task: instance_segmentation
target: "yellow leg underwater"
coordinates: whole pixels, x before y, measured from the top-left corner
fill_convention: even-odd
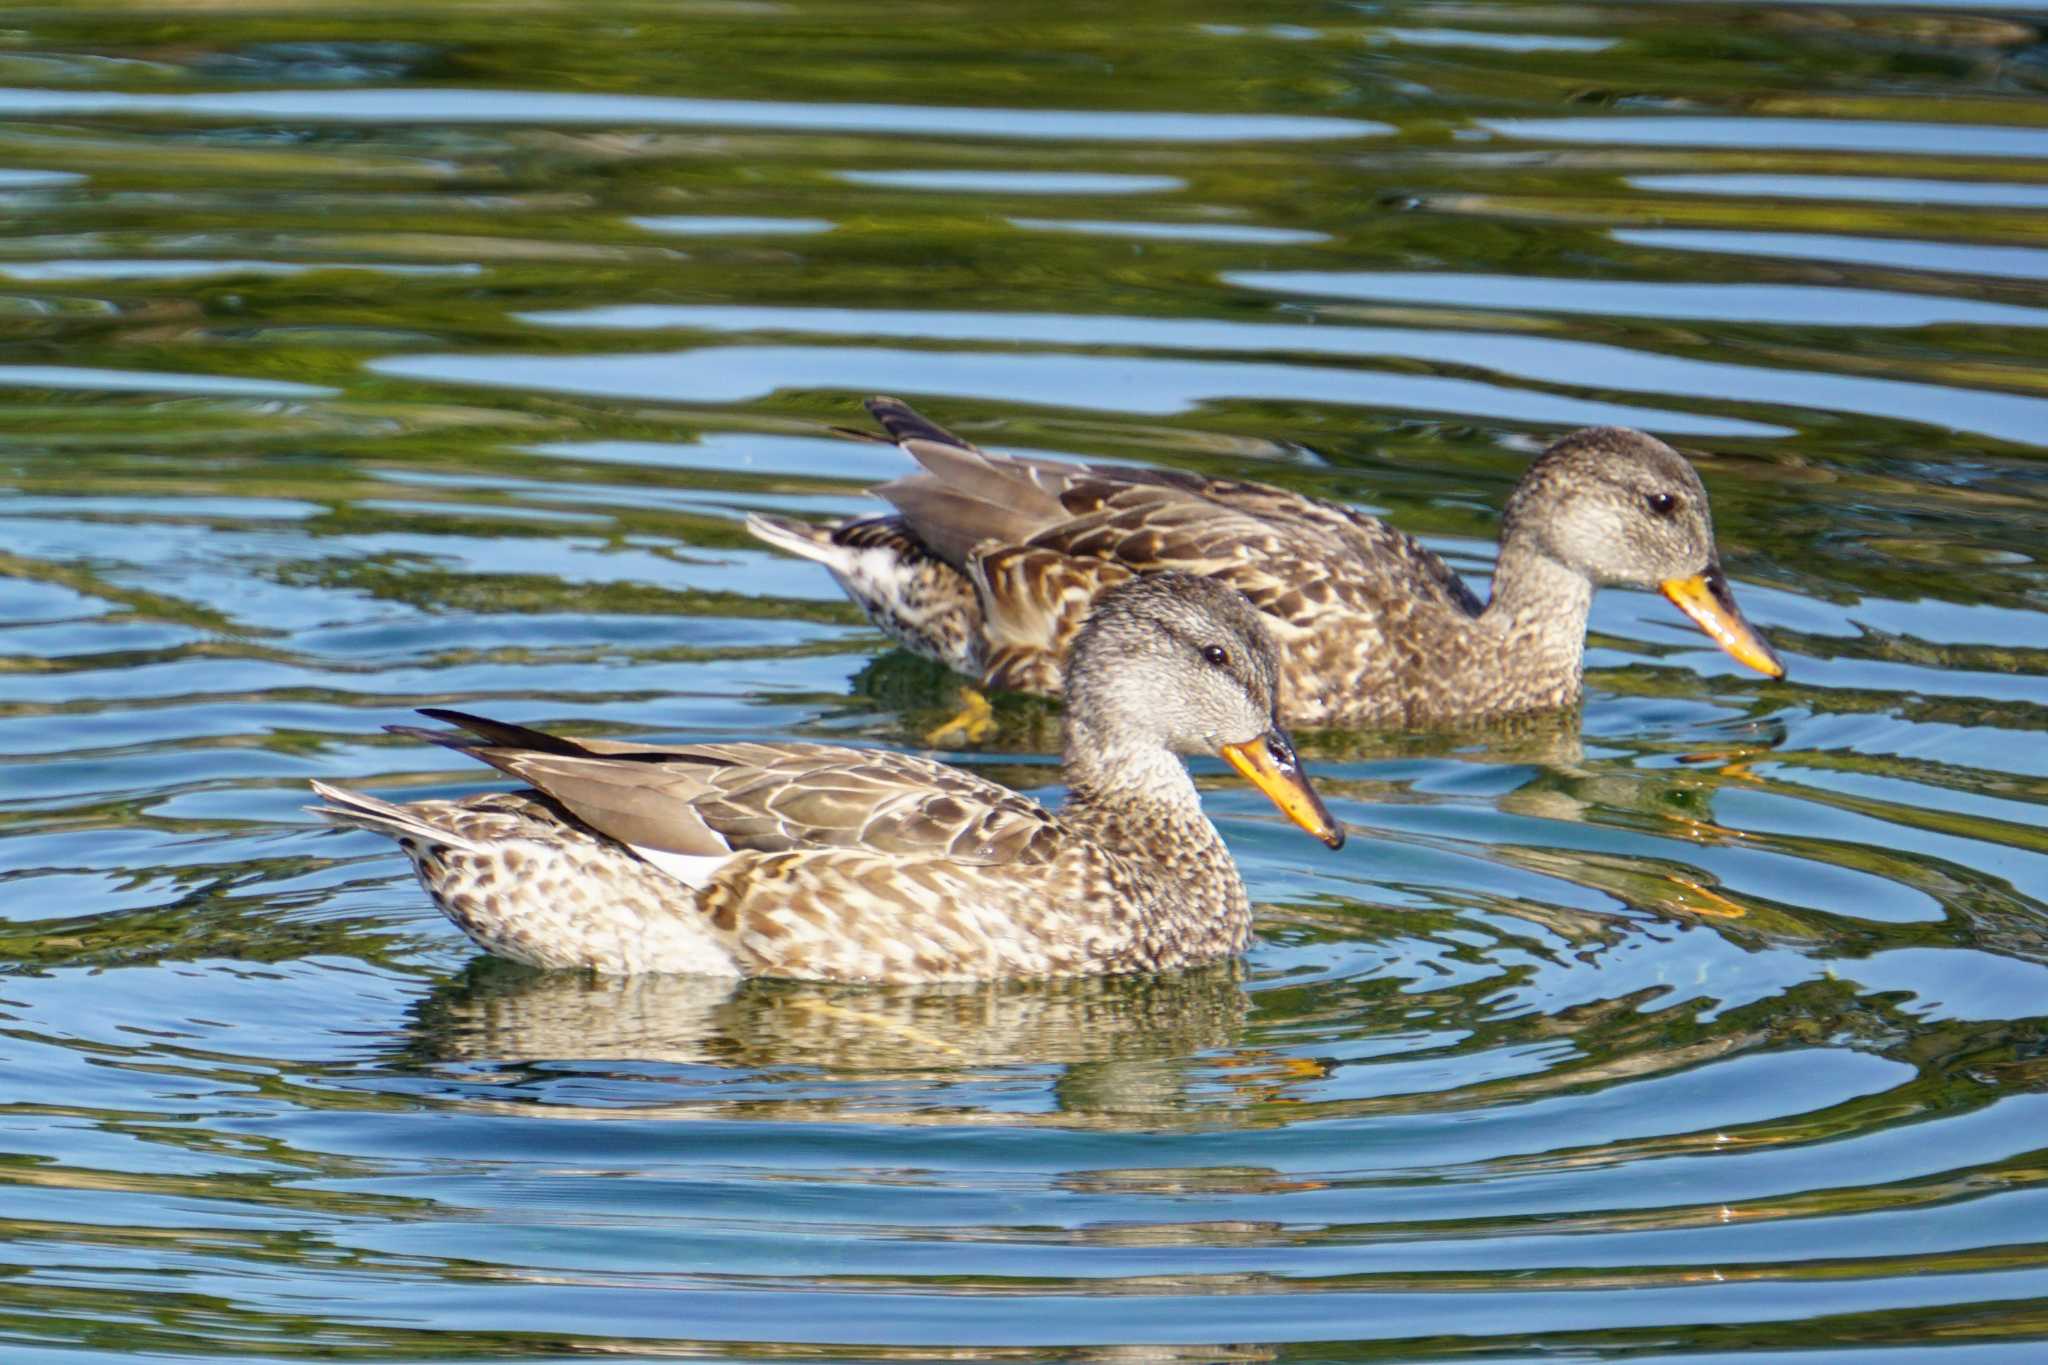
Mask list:
[[[974,687],[963,685],[958,689],[962,710],[946,722],[924,734],[924,743],[931,747],[942,747],[957,735],[972,744],[981,744],[995,732],[996,723],[991,704],[983,693]]]

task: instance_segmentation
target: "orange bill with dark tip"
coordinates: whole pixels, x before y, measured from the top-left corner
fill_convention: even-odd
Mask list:
[[[1718,564],[1710,564],[1705,572],[1690,577],[1667,579],[1659,585],[1664,595],[1737,661],[1773,679],[1784,678],[1786,669],[1774,651],[1742,616]]]
[[[1301,769],[1290,740],[1280,732],[1274,731],[1246,743],[1222,746],[1221,753],[1234,769],[1263,793],[1296,824],[1335,850],[1345,842],[1345,829],[1333,819]]]

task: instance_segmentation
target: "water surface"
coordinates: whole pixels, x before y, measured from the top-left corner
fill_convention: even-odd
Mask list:
[[[1494,4],[874,7],[834,3],[265,5],[17,7],[0,34],[0,878],[0,1107],[0,1343],[10,1361],[677,1358],[2035,1362],[2048,1350],[2048,835],[2048,464],[2048,119],[2038,23],[2025,6]],[[1535,450],[1572,425],[1644,425],[1694,454],[1742,600],[1791,667],[1783,683],[1744,673],[1652,594],[1597,599],[1584,716],[1486,734],[1304,738],[1350,844],[1330,855],[1210,762],[1198,778],[1265,914],[1247,962],[1172,978],[907,991],[550,976],[478,959],[375,837],[320,832],[300,809],[316,776],[406,797],[484,791],[489,776],[381,729],[425,704],[646,738],[809,737],[917,748],[955,702],[950,681],[884,646],[819,571],[750,542],[741,516],[865,511],[902,457],[830,435],[881,389],[993,447],[1255,477],[1358,504],[1424,536],[1484,590],[1500,503]],[[1055,797],[1056,715],[1012,699],[989,746],[941,755]]]

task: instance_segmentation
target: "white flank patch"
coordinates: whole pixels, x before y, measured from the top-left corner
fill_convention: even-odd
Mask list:
[[[685,885],[697,890],[706,886],[718,868],[735,856],[730,853],[715,855],[690,855],[633,845],[627,845],[635,854]]]
[[[915,573],[894,552],[881,548],[866,548],[846,555],[837,563],[826,562],[848,591],[871,600],[899,601]]]

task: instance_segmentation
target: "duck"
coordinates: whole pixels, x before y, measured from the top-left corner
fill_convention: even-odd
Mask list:
[[[1164,971],[1232,957],[1247,948],[1253,923],[1245,886],[1180,756],[1219,754],[1295,823],[1334,850],[1346,837],[1315,791],[1279,718],[1280,658],[1259,612],[1217,579],[1167,572],[1122,583],[1101,595],[1072,643],[1066,671],[1064,802],[1057,810],[979,776],[914,753],[797,743],[721,742],[665,747],[565,737],[445,708],[420,712],[455,729],[391,726],[392,732],[457,750],[529,785],[520,790],[402,805],[316,781],[314,813],[330,824],[394,838],[435,904],[484,952],[541,968],[577,968],[609,976],[651,972],[877,983],[919,983]]]
[[[1266,484],[1165,469],[1103,466],[985,452],[891,397],[874,397],[866,405],[887,436],[841,429],[841,435],[892,442],[917,463],[916,471],[874,489],[895,511],[822,525],[754,512],[745,524],[760,541],[825,566],[874,624],[895,642],[991,689],[1059,697],[1070,648],[1096,594],[1138,576],[1171,571],[1209,576],[1240,591],[1260,610],[1280,652],[1284,722],[1297,728],[1420,729],[1461,726],[1577,706],[1582,696],[1586,621],[1598,586],[1655,587],[1733,658],[1774,680],[1786,675],[1778,655],[1741,613],[1722,567],[1706,492],[1693,466],[1674,449],[1640,430],[1594,426],[1562,436],[1533,461],[1505,503],[1490,601],[1481,601],[1443,559],[1388,523],[1351,508]]]

